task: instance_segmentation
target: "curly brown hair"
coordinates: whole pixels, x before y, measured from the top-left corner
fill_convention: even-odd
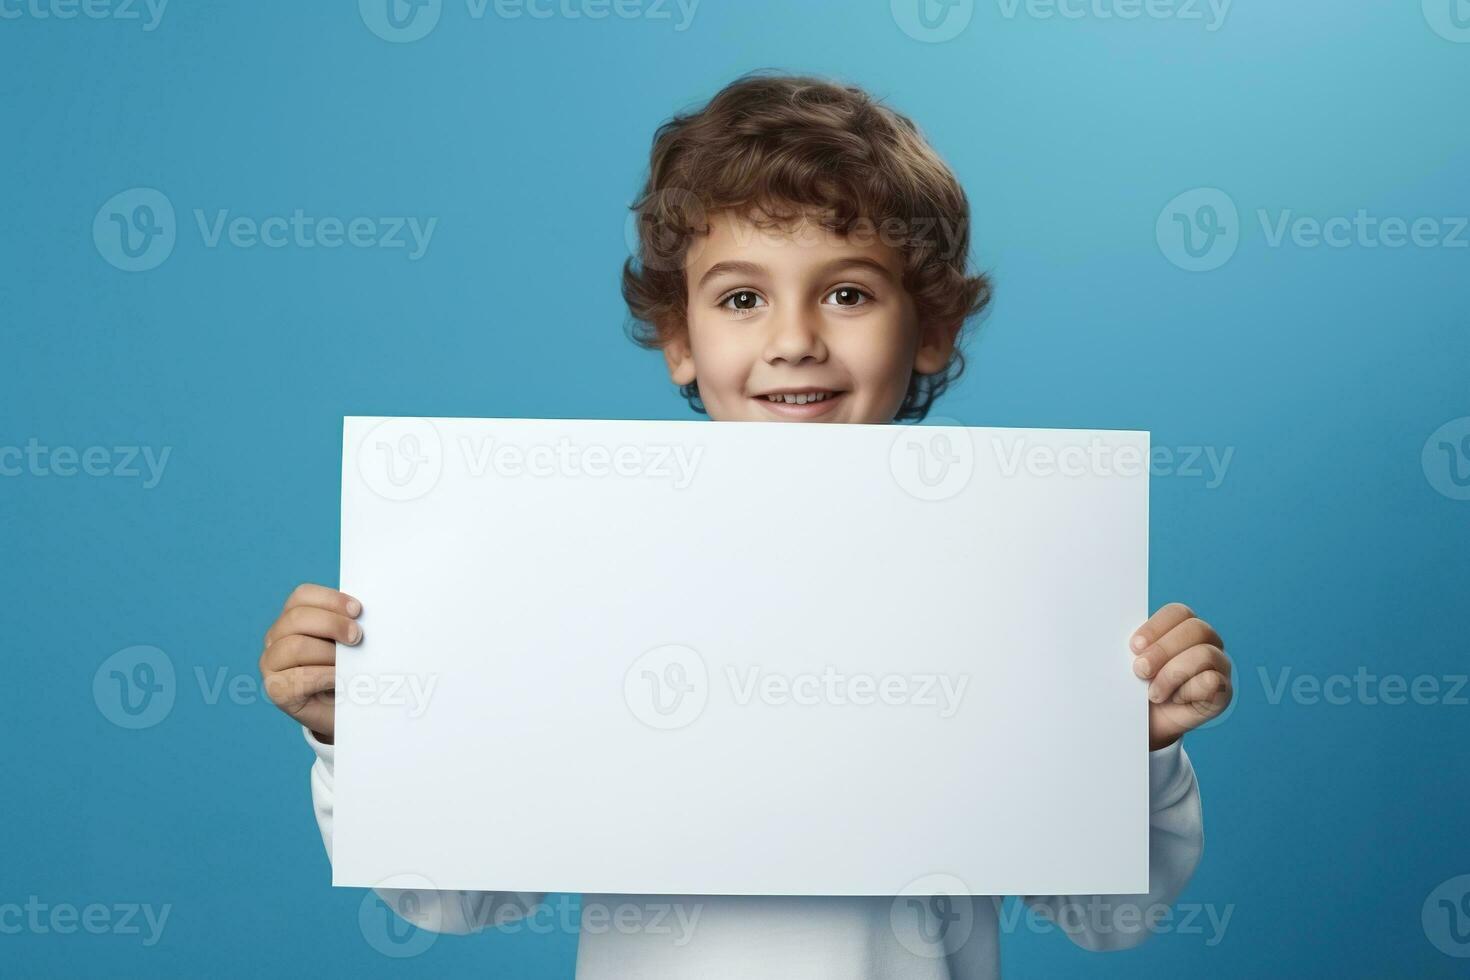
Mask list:
[[[968,319],[984,311],[991,299],[991,281],[985,274],[968,274],[969,205],[959,182],[910,120],[858,88],[813,78],[758,72],[738,78],[698,110],[672,117],[655,133],[647,180],[634,206],[639,236],[638,256],[623,265],[622,292],[632,317],[629,333],[643,347],[658,349],[687,329],[685,259],[693,238],[707,232],[708,215],[729,209],[766,225],[805,217],[844,237],[874,228],[905,255],[904,287],[915,302],[921,328],[962,330]],[[957,343],[948,366],[935,374],[914,374],[896,419],[916,421],[925,417],[936,398],[961,374],[965,361]],[[693,382],[680,389],[696,411],[704,411]]]

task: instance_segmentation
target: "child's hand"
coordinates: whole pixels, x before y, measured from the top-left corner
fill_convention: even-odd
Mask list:
[[[1159,610],[1132,636],[1131,647],[1135,654],[1134,671],[1141,678],[1152,679],[1148,688],[1150,749],[1155,750],[1173,743],[1183,734],[1219,716],[1234,697],[1231,683],[1232,663],[1223,650],[1224,642],[1211,626],[1198,618],[1188,606],[1172,602]]]
[[[336,590],[318,585],[302,584],[289,595],[281,614],[268,631],[259,664],[266,692],[275,705],[311,730],[321,742],[332,743],[334,732],[335,643],[354,645],[362,639],[362,630],[354,620],[362,612],[361,602]]]

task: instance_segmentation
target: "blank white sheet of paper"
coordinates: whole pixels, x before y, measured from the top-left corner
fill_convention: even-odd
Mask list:
[[[1121,431],[763,423],[347,418],[344,427],[341,588],[364,602],[360,647],[338,647],[333,884],[372,887],[392,878],[440,889],[624,894],[900,895],[917,880],[939,874],[973,894],[1130,894],[1147,892],[1149,815],[1145,684],[1132,674],[1128,637],[1147,617],[1148,433]]]

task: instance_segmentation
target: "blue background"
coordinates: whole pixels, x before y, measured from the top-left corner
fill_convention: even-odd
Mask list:
[[[1039,19],[983,1],[958,37],[934,44],[908,36],[883,0],[790,3],[704,0],[686,31],[665,19],[474,18],[455,0],[423,40],[392,44],[370,32],[354,3],[171,2],[155,31],[123,20],[1,19],[0,445],[172,447],[163,480],[22,474],[0,478],[5,689],[0,902],[172,904],[159,944],[124,935],[0,934],[0,971],[9,975],[350,975],[394,968],[411,975],[571,976],[576,936],[487,933],[439,941],[397,965],[371,948],[357,924],[361,891],[334,890],[308,801],[309,753],[296,727],[260,698],[208,700],[194,670],[254,681],[261,636],[296,581],[336,582],[341,417],[345,414],[687,418],[657,358],[627,341],[618,283],[626,220],[656,124],[748,70],[769,65],[859,82],[915,118],[961,179],[973,203],[976,265],[994,273],[997,300],[970,345],[970,370],[936,411],[969,424],[1151,428],[1156,445],[1235,451],[1222,482],[1168,472],[1153,480],[1152,602],[1185,599],[1221,629],[1237,666],[1238,706],[1222,724],[1186,740],[1203,784],[1206,858],[1181,901],[1233,908],[1226,936],[1160,934],[1136,951],[1101,957],[1025,928],[1003,940],[1010,975],[1464,975],[1421,927],[1421,907],[1436,885],[1470,871],[1466,706],[1272,703],[1258,674],[1464,674],[1470,503],[1439,492],[1420,451],[1442,423],[1469,415],[1466,248],[1271,247],[1255,212],[1445,218],[1470,212],[1470,135],[1456,97],[1470,86],[1470,47],[1432,32],[1418,3],[1237,0],[1219,30],[1177,19]],[[205,247],[193,209],[237,215],[436,216],[439,224],[421,261],[400,250]],[[139,643],[165,650],[178,674],[177,703],[161,723],[135,732],[114,725],[93,699],[92,675],[111,653]],[[157,187],[179,212],[175,251],[151,272],[119,272],[93,243],[92,219],[114,193]],[[1222,188],[1240,209],[1239,251],[1217,271],[1188,273],[1167,259],[1154,225],[1172,197],[1196,187]]]

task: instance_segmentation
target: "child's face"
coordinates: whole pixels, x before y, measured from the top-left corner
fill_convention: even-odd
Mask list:
[[[672,381],[681,385],[697,380],[700,397],[712,419],[724,421],[788,421],[888,423],[896,416],[914,372],[931,373],[944,369],[952,349],[952,332],[920,329],[913,301],[902,285],[903,255],[874,234],[845,239],[807,220],[776,228],[760,226],[727,211],[711,216],[709,234],[693,243],[686,266],[688,334],[664,346]]]

